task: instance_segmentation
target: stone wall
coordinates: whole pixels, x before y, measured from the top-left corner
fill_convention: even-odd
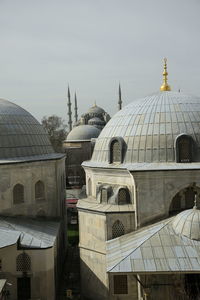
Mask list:
[[[171,202],[173,198],[178,192],[187,187],[195,183],[196,185],[200,187],[200,170],[175,170],[173,171],[162,171],[132,172],[136,186],[136,206],[138,227],[142,226],[145,224],[150,223],[160,218],[168,217],[169,213],[169,209]]]
[[[64,205],[62,201],[65,197],[65,173],[64,158],[60,160],[54,160],[24,163],[14,164],[0,165],[0,213],[4,215],[10,215],[14,216],[18,215],[29,216],[36,216],[41,214],[47,217],[55,217],[62,216],[64,212]],[[13,187],[17,184],[22,184],[24,187],[24,202],[19,204],[13,204]],[[44,183],[45,191],[45,200],[37,201],[35,199],[35,183],[40,180]]]

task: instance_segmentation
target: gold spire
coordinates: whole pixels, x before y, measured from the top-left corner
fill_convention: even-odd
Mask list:
[[[163,79],[163,83],[161,87],[160,86],[160,91],[171,91],[171,89],[167,82],[167,78],[168,74],[167,69],[167,60],[168,59],[164,58],[164,64]]]

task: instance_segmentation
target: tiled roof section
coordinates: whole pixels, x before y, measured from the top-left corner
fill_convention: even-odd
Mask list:
[[[55,153],[52,147],[47,133],[39,122],[28,112],[19,106],[4,99],[0,99],[0,159],[3,159],[28,156],[49,154],[50,153]]]
[[[107,242],[107,271],[112,273],[119,272],[125,273],[128,272],[136,273],[173,272],[200,272],[200,242],[176,234],[171,225],[171,219],[152,225],[139,231],[128,234]]]
[[[158,93],[133,102],[125,107],[116,114],[111,119],[104,128],[97,140],[91,161],[96,162],[108,163],[108,148],[111,138],[119,136],[123,138],[127,146],[127,150],[124,160],[124,164],[130,163],[157,162],[175,162],[175,151],[174,147],[176,137],[180,134],[185,133],[192,136],[198,148],[200,148],[200,98],[194,96],[173,92],[160,92]],[[197,157],[196,161],[200,161],[200,157]]]
[[[59,230],[60,223],[53,221],[30,219],[15,217],[0,217],[0,248],[4,247],[9,246],[17,242],[18,238],[21,246],[27,248],[48,248],[53,246]]]

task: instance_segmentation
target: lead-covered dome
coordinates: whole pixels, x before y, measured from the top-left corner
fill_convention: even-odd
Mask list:
[[[97,127],[90,125],[80,125],[78,126],[73,128],[69,133],[66,141],[70,141],[87,140],[91,140],[93,138],[97,138],[99,136],[100,132],[100,131]]]
[[[104,128],[96,142],[95,148],[92,157],[92,161],[99,162],[109,162],[110,141],[117,137],[122,138],[125,146],[123,163],[154,162],[172,162],[176,161],[176,156],[175,145],[178,136],[182,134],[190,136],[194,142],[195,148],[195,154],[194,161],[200,161],[199,151],[200,145],[200,98],[191,95],[187,95],[177,92],[165,91],[151,95],[133,102],[125,107],[114,115]]]
[[[200,210],[195,207],[192,209],[186,210],[178,214],[174,219],[172,223],[172,226],[176,234],[185,236],[193,240],[197,240],[200,241]]]
[[[42,155],[54,153],[54,151],[49,140],[48,135],[40,123],[28,112],[19,106],[13,103],[3,99],[0,99],[0,159],[7,159],[21,157],[28,157],[38,155]]]

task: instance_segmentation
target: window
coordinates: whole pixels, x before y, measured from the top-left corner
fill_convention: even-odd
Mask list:
[[[112,137],[109,143],[108,150],[109,152],[108,157],[109,163],[122,163],[125,156],[126,151],[127,147],[127,146],[125,142],[122,137]]]
[[[108,193],[107,195],[107,189],[103,188],[101,190],[101,202],[106,203],[107,203],[107,197]]]
[[[124,225],[118,220],[116,221],[115,221],[112,227],[112,238],[116,238],[125,234]]]
[[[178,137],[176,142],[176,146],[177,162],[182,163],[187,163],[192,161],[192,156],[193,140],[190,136],[184,135],[182,135]]]
[[[114,275],[113,277],[114,293],[115,294],[128,294],[128,288],[127,275]]]
[[[114,140],[111,144],[110,149],[111,163],[115,163],[119,162],[117,163],[121,162],[121,153],[120,144],[118,140]]]
[[[130,203],[130,195],[128,190],[123,188],[124,189],[120,189],[118,195],[118,204],[121,205]]]
[[[31,270],[31,260],[29,255],[24,252],[22,253],[17,256],[16,263],[16,271],[27,272]]]
[[[90,177],[88,180],[88,196],[91,196],[92,194],[92,183]]]
[[[40,181],[36,182],[35,187],[35,200],[45,200],[45,199],[44,183],[43,182],[39,180]]]
[[[20,184],[16,184],[13,189],[13,203],[15,204],[19,204],[24,202],[24,186]]]

